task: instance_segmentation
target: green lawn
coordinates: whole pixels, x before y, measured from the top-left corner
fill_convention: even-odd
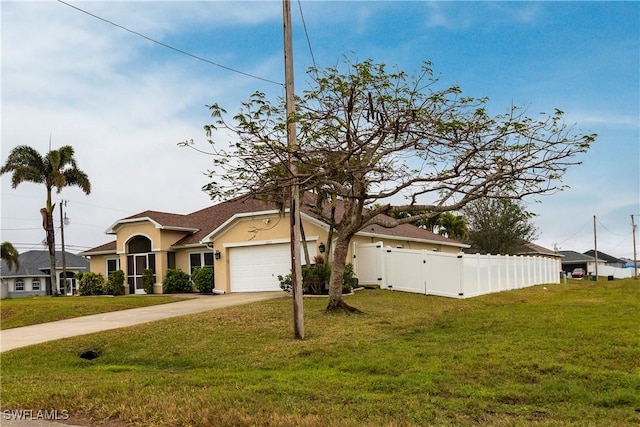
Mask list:
[[[71,414],[70,422],[116,425],[191,427],[206,426],[476,426],[623,426],[640,424],[640,284],[632,279],[608,282],[573,281],[566,285],[549,285],[461,300],[369,289],[348,297],[348,302],[364,311],[364,315],[324,314],[325,299],[305,299],[306,338],[303,342],[292,340],[292,311],[290,299],[279,299],[52,342],[1,354],[2,408],[65,410]],[[77,356],[85,349],[96,349],[101,356],[89,362]]]
[[[60,320],[88,315],[120,310],[175,302],[183,298],[168,296],[151,296],[134,295],[114,297],[104,296],[78,297],[57,297],[43,296],[1,300],[0,305],[0,329],[6,329]]]

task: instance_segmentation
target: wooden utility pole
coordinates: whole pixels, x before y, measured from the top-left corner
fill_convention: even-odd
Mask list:
[[[61,247],[62,267],[62,271],[63,277],[60,288],[60,292],[66,292],[62,295],[66,294],[67,275],[66,270],[66,255],[65,251],[64,228],[64,222],[65,218],[63,218],[63,204],[66,205],[66,201],[60,201],[60,216],[61,238]]]
[[[632,213],[631,215],[632,230],[633,242],[633,254],[634,274],[634,278],[638,280],[638,271],[637,261],[636,240],[636,227],[635,223],[634,216]]]
[[[300,198],[298,182],[298,170],[292,155],[298,148],[296,137],[293,62],[291,21],[291,9],[289,0],[283,0],[284,53],[285,71],[286,114],[287,124],[287,139],[289,152],[288,162],[291,180],[290,191],[290,212],[291,269],[293,301],[294,329],[294,338],[299,339],[304,339],[304,323],[301,268],[300,253],[300,239],[301,233],[299,220],[300,216]]]
[[[598,281],[598,260],[597,239],[596,220],[596,216],[594,214],[593,218],[594,238],[594,245],[595,265],[595,280]]]

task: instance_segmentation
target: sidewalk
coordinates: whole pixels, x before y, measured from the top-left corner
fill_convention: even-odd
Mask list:
[[[192,295],[196,297],[189,300],[138,308],[98,314],[47,323],[4,330],[0,331],[0,353],[31,345],[64,338],[130,326],[173,317],[218,309],[226,307],[283,297],[288,294],[281,292],[257,292],[255,293],[236,293],[220,295]]]

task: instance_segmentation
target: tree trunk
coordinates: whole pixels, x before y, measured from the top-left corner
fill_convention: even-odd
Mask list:
[[[326,309],[327,312],[343,310],[349,313],[353,312],[358,313],[363,313],[356,308],[350,306],[344,302],[342,295],[346,258],[351,238],[352,237],[339,232],[335,247],[330,280],[329,291],[329,300]]]
[[[301,243],[303,248],[305,260],[306,267],[309,268],[311,267],[311,263],[310,256],[307,243],[306,236],[303,225],[302,220],[301,213],[299,216],[300,229],[300,233],[302,241]]]
[[[54,206],[51,204],[51,209],[43,208],[41,209],[41,213],[43,220],[43,227],[46,233],[46,241],[49,253],[50,263],[50,271],[51,291],[52,295],[57,296],[59,292],[58,291],[56,274],[55,239],[53,217],[53,212]]]

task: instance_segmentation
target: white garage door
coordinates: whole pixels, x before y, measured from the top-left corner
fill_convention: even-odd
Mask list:
[[[276,291],[281,291],[278,275],[284,275],[289,274],[291,269],[290,243],[253,246],[237,247],[229,249],[230,279],[231,292]],[[309,242],[308,247],[312,260],[316,253],[314,242]]]

